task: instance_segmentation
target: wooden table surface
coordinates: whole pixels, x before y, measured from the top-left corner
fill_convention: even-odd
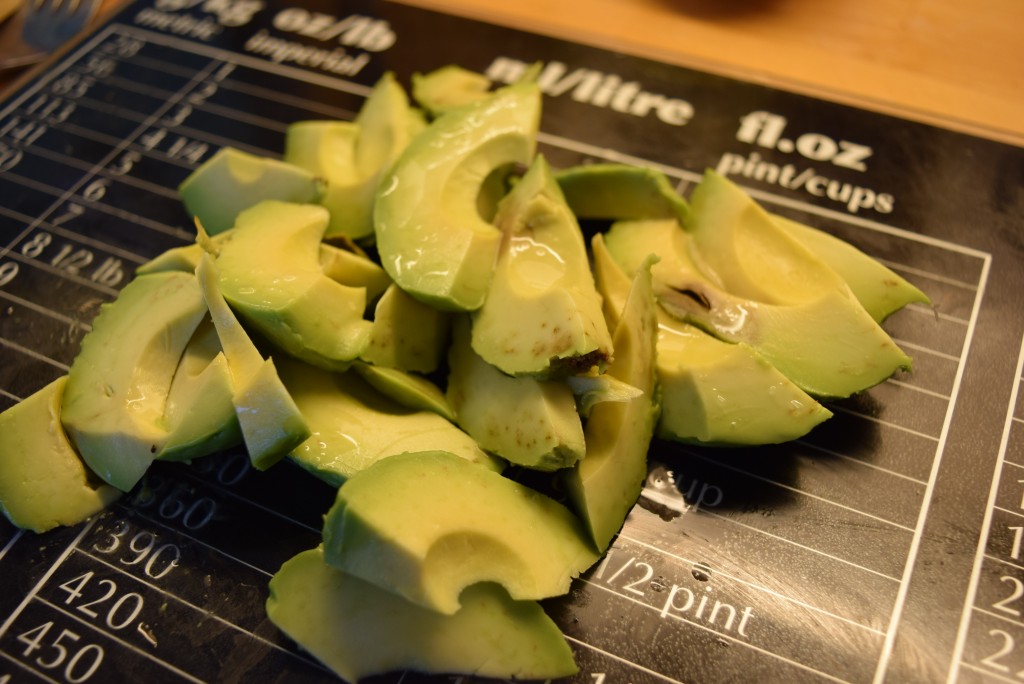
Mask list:
[[[1024,0],[722,0],[401,0],[405,2],[612,49],[803,92],[1024,145]],[[114,9],[122,0],[104,0],[104,11]],[[0,77],[0,91],[12,81],[10,74]]]
[[[739,77],[946,126],[1024,145],[1024,0],[514,0],[402,0],[406,2],[710,71]]]

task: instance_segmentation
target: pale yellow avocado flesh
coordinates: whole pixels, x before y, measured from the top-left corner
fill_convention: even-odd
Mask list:
[[[379,460],[400,453],[429,450],[444,450],[485,467],[501,470],[499,461],[482,450],[473,439],[446,419],[430,411],[408,409],[382,395],[352,370],[341,373],[328,373],[297,360],[282,359],[277,366],[279,376],[301,412],[310,430],[311,436],[290,453],[290,459],[329,484],[338,487],[348,478]]]
[[[571,386],[563,380],[550,380],[525,376],[515,377],[504,374],[478,356],[469,343],[469,321],[464,317],[458,317],[453,323],[453,337],[449,353],[449,375],[446,395],[458,425],[480,443],[482,447],[516,464],[539,470],[551,471],[570,466],[583,457],[586,448],[583,429]]]
[[[344,679],[352,683],[365,677],[400,670],[522,680],[544,680],[572,675],[577,672],[572,652],[558,628],[536,602],[511,600],[502,588],[493,584],[476,584],[463,591],[461,608],[450,616],[426,609],[354,576],[327,566],[321,547],[301,553],[284,563],[270,582],[270,594],[266,605],[268,618],[299,645]]]
[[[242,437],[232,398],[232,382],[227,360],[222,351],[215,327],[210,319],[204,318],[186,347],[180,359],[168,392],[165,410],[165,420],[168,433],[166,441],[157,456],[157,460],[188,461],[218,452],[241,443]]]
[[[687,203],[673,188],[667,176],[656,169],[615,163],[596,163],[572,167],[559,171],[555,176],[573,213],[581,219],[636,220],[643,219],[674,218],[681,222],[685,220],[689,212]]]
[[[61,419],[71,441],[90,469],[106,482],[126,493],[136,484],[162,449],[168,436],[165,414],[166,401],[180,357],[207,311],[195,275],[174,270],[136,277],[123,288],[116,299],[102,308],[69,371],[62,406]]]
[[[319,247],[319,263],[323,274],[332,280],[346,286],[365,289],[367,302],[376,301],[388,288],[392,282],[390,276],[377,264],[363,254],[322,242]]]
[[[715,274],[707,275],[695,262],[694,236],[673,221],[618,222],[606,235],[606,242],[615,259],[629,273],[648,252],[657,251],[663,260],[652,269],[659,304],[676,319],[693,324],[727,342],[747,344],[803,391],[814,397],[845,397],[871,387],[910,366],[910,358],[904,354],[860,304],[842,278],[788,236],[778,237],[779,230],[763,210],[750,209],[751,199],[743,193],[725,198],[745,205],[744,220],[758,223],[759,229],[748,225],[739,232],[739,239],[762,231],[746,245],[750,252],[767,250],[732,263],[717,264]],[[745,298],[724,290],[711,279],[742,284],[742,288],[762,290],[773,303]],[[820,280],[808,281],[805,276],[785,267],[810,262],[807,273],[821,272]],[[700,222],[705,202],[691,203],[691,217]],[[776,289],[773,268],[786,270]],[[758,278],[753,275],[754,266],[766,269]],[[780,245],[778,259],[770,253],[774,245]],[[716,215],[729,212],[715,208]]]
[[[684,442],[725,446],[775,444],[800,438],[833,414],[799,388],[746,344],[732,344],[719,340],[697,328],[664,315],[659,316],[658,372],[662,390],[662,413],[657,432],[659,437]]]
[[[59,526],[70,526],[81,522],[112,504],[122,494],[117,488],[99,482],[77,454],[64,432],[60,420],[61,402],[67,378],[62,376],[0,414],[0,511],[17,527],[41,533]]]
[[[298,408],[279,378],[272,359],[263,358],[229,307],[218,287],[218,275],[212,257],[204,255],[197,269],[196,274],[226,359],[231,381],[232,400],[245,446],[253,466],[259,470],[265,470],[279,461],[308,437],[310,432]]]
[[[722,341],[694,326],[671,317],[659,305],[656,365],[661,396],[661,413],[656,428],[657,436],[670,440],[713,445],[752,445],[777,443],[800,437],[831,416],[830,412],[757,354],[749,345]],[[623,297],[615,295],[628,287],[629,278],[614,260],[601,236],[596,236],[593,245],[595,271],[603,283],[607,303],[618,306]],[[678,229],[671,221],[630,223],[631,244],[644,245],[670,244]],[[671,261],[671,252],[665,252],[667,261]],[[641,258],[638,253],[629,260]]]
[[[323,189],[321,183],[314,174],[295,165],[271,158],[254,155],[234,148],[224,147],[187,177],[178,189],[187,212],[199,221],[208,234],[215,235],[232,228],[239,213],[259,201],[269,199],[300,203],[317,202]]]
[[[425,74],[413,73],[411,92],[413,99],[435,117],[467,105],[487,97],[492,82],[485,75],[454,65],[447,65]]]
[[[885,266],[848,243],[825,232],[777,215],[771,217],[776,224],[834,270],[845,280],[860,303],[876,321],[880,322],[896,311],[911,303],[930,304],[930,300],[925,293]]]
[[[331,120],[297,122],[289,126],[286,135],[284,160],[325,179],[327,185],[319,202],[331,213],[325,236],[332,237],[342,235],[358,240],[374,237],[373,205],[380,178],[407,145],[426,125],[422,115],[410,107],[406,94],[391,73],[386,73],[375,85],[354,122]]]
[[[449,338],[450,314],[427,305],[411,296],[392,283],[380,298],[375,308],[370,339],[360,358],[368,363],[404,371],[430,373],[436,370],[445,356]]]
[[[359,577],[435,611],[450,615],[459,609],[462,590],[479,582],[497,582],[516,600],[537,600],[567,593],[571,580],[599,558],[579,520],[566,507],[534,490],[455,455],[442,452],[421,452],[387,457],[352,477],[339,490],[336,501],[325,518],[323,533],[324,554],[329,565]]]
[[[611,336],[601,310],[601,299],[596,290],[582,234],[575,218],[567,205],[546,161],[539,155],[531,167],[499,205],[494,223],[502,232],[502,240],[492,281],[482,307],[473,313],[472,348],[487,362],[508,374],[550,377],[603,365],[612,354]]]
[[[276,345],[291,355],[329,370],[343,370],[364,350],[369,340],[371,323],[363,318],[366,302],[366,288],[345,286],[324,274],[320,261],[320,245],[328,218],[326,210],[319,206],[267,201],[258,204],[240,214],[231,238],[220,245],[216,258],[220,289],[224,297],[246,321]]]
[[[604,279],[598,269],[599,288],[609,307],[620,311],[609,320],[614,327],[615,356],[606,373],[640,390],[641,394],[625,402],[605,402],[594,406],[588,419],[585,433],[586,455],[564,478],[569,499],[589,530],[594,544],[602,552],[609,546],[641,492],[647,476],[647,455],[660,409],[655,366],[657,329],[656,306],[652,290],[649,264],[640,268],[626,291],[621,290],[621,282],[612,277]]]
[[[414,373],[357,361],[351,368],[380,393],[401,405],[414,410],[423,410],[435,413],[451,422],[455,422],[455,416],[443,391],[430,379]]]
[[[486,98],[438,118],[411,142],[381,182],[374,210],[376,238],[382,264],[397,284],[416,298],[446,310],[469,311],[480,307],[488,290],[500,241],[500,232],[480,215],[477,202],[481,188],[495,170],[513,164],[528,164],[533,156],[540,115],[541,93],[535,83],[521,83],[501,89]]]

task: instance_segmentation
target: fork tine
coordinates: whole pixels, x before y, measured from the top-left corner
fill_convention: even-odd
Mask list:
[[[48,52],[54,51],[86,27],[99,5],[98,0],[28,0],[22,33],[23,41]]]

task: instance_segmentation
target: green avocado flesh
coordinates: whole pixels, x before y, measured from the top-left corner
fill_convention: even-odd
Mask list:
[[[60,422],[61,403],[67,379],[65,375],[0,414],[0,511],[17,527],[40,533],[57,527],[74,525],[99,512],[116,500],[122,493],[116,488],[97,482],[69,442]]]
[[[487,98],[440,117],[411,142],[381,182],[374,210],[376,238],[382,265],[400,287],[417,298],[442,309],[468,311],[481,307],[489,286],[502,235],[480,215],[477,197],[492,173],[513,164],[527,164],[532,160],[540,114],[541,94],[536,84],[524,83],[503,88]]]
[[[501,202],[494,223],[502,231],[502,240],[491,284],[482,307],[473,313],[472,348],[487,362],[510,375],[530,374],[545,377],[558,374],[559,370],[584,371],[593,365],[602,366],[612,353],[611,336],[601,311],[601,299],[595,287],[581,231],[543,157],[539,155],[529,170]]]
[[[300,203],[316,202],[322,191],[322,184],[312,173],[297,166],[274,159],[254,155],[226,146],[194,171],[178,188],[187,212],[199,221],[208,234],[215,235],[232,228],[239,213],[259,201],[269,199]]]
[[[136,484],[163,448],[168,436],[165,414],[166,401],[179,359],[207,311],[195,276],[188,273],[169,271],[136,277],[124,287],[114,301],[103,306],[70,369],[62,403],[61,420],[75,448],[92,471],[109,484],[126,492]]]
[[[204,318],[186,347],[179,361],[168,393],[165,410],[165,423],[169,434],[157,458],[168,461],[188,461],[218,452],[241,443],[242,436],[232,397],[232,382],[227,360],[221,348],[216,329],[211,320]]]
[[[326,565],[321,547],[301,553],[286,562],[271,580],[266,612],[271,621],[309,653],[347,681],[354,682],[365,677],[399,670],[472,675],[480,677],[542,680],[572,675],[577,672],[572,652],[557,627],[536,602],[511,600],[500,586],[484,583],[469,587],[462,593],[462,605],[456,613],[447,616],[424,608],[358,578]]]
[[[586,448],[581,420],[577,410],[572,387],[565,381],[540,379],[528,376],[514,377],[505,374],[479,357],[469,345],[469,322],[461,316],[454,322],[452,343],[449,354],[448,403],[454,413],[457,424],[479,442],[482,447],[516,464],[539,470],[551,471],[570,466],[583,457]]]
[[[341,373],[329,373],[295,360],[282,359],[277,367],[282,381],[301,412],[310,430],[310,437],[290,453],[290,459],[335,487],[340,486],[345,480],[378,460],[400,453],[430,450],[444,450],[486,467],[500,469],[497,460],[483,451],[471,437],[434,412],[407,409],[377,392],[352,370]]]
[[[657,320],[649,266],[643,266],[637,273],[632,284],[624,294],[620,288],[620,281],[603,279],[598,283],[603,296],[612,308],[618,308],[616,302],[624,300],[619,313],[613,317],[616,357],[608,367],[607,374],[640,390],[640,395],[623,402],[603,402],[592,407],[585,431],[586,451],[584,458],[565,477],[566,490],[574,508],[586,524],[596,547],[603,552],[610,544],[640,494],[647,475],[647,452],[658,416],[659,406],[655,364]]]
[[[582,165],[559,171],[555,177],[573,213],[580,219],[634,220],[645,219],[674,218],[681,222],[685,221],[689,211],[687,203],[673,188],[667,176],[661,172],[651,168],[612,163]]]
[[[451,422],[455,422],[455,416],[443,391],[428,378],[410,372],[356,361],[351,368],[380,393],[401,405],[414,410],[423,410],[435,413]]]
[[[920,290],[885,266],[849,244],[825,232],[779,216],[772,216],[772,220],[789,235],[823,261],[846,281],[854,295],[875,321],[880,322],[896,311],[911,303],[930,304],[930,299]]]
[[[284,160],[326,180],[326,187],[319,202],[331,213],[326,235],[332,237],[341,235],[360,240],[373,237],[373,202],[380,178],[407,145],[426,125],[422,114],[411,108],[405,93],[392,74],[387,73],[375,85],[354,122],[330,120],[297,122],[289,126],[286,136]]]
[[[599,558],[579,520],[564,506],[532,489],[445,451],[395,455],[380,461],[350,478],[339,490],[337,500],[325,518],[323,536],[325,558],[331,566],[364,579],[434,611],[450,615],[459,609],[462,590],[479,582],[501,583],[515,600],[535,600],[565,594],[572,579]]]
[[[484,75],[455,65],[447,65],[425,74],[414,73],[412,77],[412,96],[414,100],[435,117],[475,102],[486,97],[491,86],[490,80]]]
[[[369,341],[361,356],[363,361],[381,366],[407,371],[430,373],[436,370],[445,356],[449,336],[450,314],[429,306],[415,299],[392,283],[380,298],[375,308],[372,328]]]
[[[657,425],[657,436],[670,440],[711,445],[746,445],[769,444],[800,438],[832,413],[800,389],[747,345],[724,342],[694,326],[674,319],[659,307],[657,311],[658,329],[656,365],[662,410]],[[613,309],[622,306],[629,279],[610,254],[599,234],[593,239],[594,268],[606,299]],[[651,222],[643,227],[667,233],[662,237],[652,236],[643,240],[652,244],[666,240],[677,229],[668,222]]]
[[[319,206],[267,201],[258,204],[240,214],[231,238],[220,245],[216,260],[220,288],[224,297],[246,322],[287,353],[328,370],[343,370],[364,350],[369,341],[371,323],[363,318],[366,302],[366,288],[345,286],[324,274],[320,261],[320,244],[328,218],[326,210]]]
[[[218,276],[212,258],[207,254],[200,262],[196,275],[216,330],[226,360],[231,382],[231,395],[240,430],[251,462],[256,469],[265,470],[279,461],[310,436],[309,429],[298,408],[278,376],[272,359],[264,359],[234,315],[218,287]]]
[[[663,309],[679,320],[690,323],[727,342],[747,344],[807,394],[817,397],[845,397],[880,383],[901,369],[910,368],[910,361],[858,301],[842,277],[781,230],[751,198],[728,181],[709,173],[691,198],[691,216],[685,230],[673,221],[617,222],[605,236],[610,253],[629,274],[648,253],[656,251],[663,260],[653,268],[656,295]]]

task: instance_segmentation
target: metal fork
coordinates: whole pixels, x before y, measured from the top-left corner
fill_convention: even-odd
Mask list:
[[[86,27],[101,4],[101,0],[25,0],[25,13],[21,38],[24,42],[48,53],[54,51],[76,35]]]

